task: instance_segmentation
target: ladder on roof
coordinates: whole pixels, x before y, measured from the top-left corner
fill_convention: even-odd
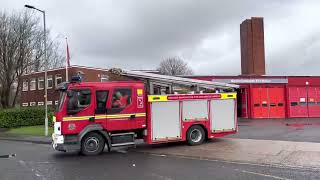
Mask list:
[[[239,88],[239,86],[234,84],[230,84],[224,83],[201,80],[172,76],[149,73],[138,71],[132,71],[115,68],[109,70],[111,73],[120,75],[125,76],[149,80],[148,81],[151,87],[150,88],[151,90],[153,85],[158,85],[170,87],[173,85],[178,85],[194,87],[215,90],[234,90],[235,88]]]

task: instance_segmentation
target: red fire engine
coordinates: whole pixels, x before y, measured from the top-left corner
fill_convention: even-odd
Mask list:
[[[232,91],[239,86],[228,84],[198,80],[140,72],[132,71],[117,70],[113,71],[123,76],[128,76],[140,79],[140,81],[79,82],[64,83],[59,89],[61,93],[58,107],[54,119],[53,148],[60,151],[70,151],[79,150],[86,155],[96,155],[102,152],[107,144],[109,152],[112,147],[134,145],[136,139],[142,139],[149,144],[153,144],[180,141],[186,141],[191,145],[197,145],[202,143],[206,139],[237,133],[236,94]],[[174,93],[174,87],[178,85],[184,87],[191,87],[197,93],[181,94]],[[218,93],[207,93],[202,90],[221,91]]]

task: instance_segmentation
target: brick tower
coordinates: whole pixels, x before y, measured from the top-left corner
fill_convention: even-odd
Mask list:
[[[251,19],[247,19],[241,23],[240,28],[241,53],[241,71],[242,75],[265,75],[265,61],[264,38],[264,29],[263,18],[261,17],[252,17]]]

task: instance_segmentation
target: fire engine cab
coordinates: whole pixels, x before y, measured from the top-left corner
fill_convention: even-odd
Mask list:
[[[54,117],[54,132],[52,136],[52,144],[54,149],[65,152],[78,150],[85,155],[96,155],[102,153],[106,145],[109,151],[114,147],[135,145],[135,139],[142,139],[148,144],[154,144],[181,141],[187,141],[189,145],[200,145],[204,140],[236,133],[237,129],[236,100],[236,94],[233,90],[239,86],[236,85],[191,79],[185,78],[133,71],[128,71],[116,69],[110,72],[123,76],[133,77],[140,80],[134,81],[87,82],[82,82],[76,79],[69,83],[63,83],[60,87],[60,97],[59,104]],[[190,88],[195,90],[184,94],[177,94],[174,87],[177,86]]]

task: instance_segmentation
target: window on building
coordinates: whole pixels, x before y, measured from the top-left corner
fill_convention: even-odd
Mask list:
[[[36,102],[30,102],[30,106],[35,106],[36,104]]]
[[[50,74],[47,78],[47,88],[50,89],[53,87],[53,76],[51,75]]]
[[[62,75],[60,74],[56,74],[55,77],[55,87],[57,88],[58,87],[61,82],[62,84]]]
[[[26,80],[23,80],[23,87],[22,91],[28,91],[28,80],[24,79]]]
[[[82,89],[84,90],[72,90],[68,92],[68,99],[69,97],[67,109],[69,114],[75,114],[78,112],[79,112],[90,105],[91,101],[91,91],[87,89]]]
[[[52,105],[52,101],[47,101],[47,105]]]
[[[22,103],[23,108],[24,107],[27,107],[28,105],[28,103]]]
[[[31,78],[30,81],[30,90],[36,90],[36,78]]]
[[[101,78],[100,76],[101,82],[105,82],[109,81],[109,76],[104,74],[101,74]]]
[[[40,90],[44,89],[44,77],[38,77],[38,90]]]
[[[44,104],[44,102],[38,102],[38,106],[43,106]]]

